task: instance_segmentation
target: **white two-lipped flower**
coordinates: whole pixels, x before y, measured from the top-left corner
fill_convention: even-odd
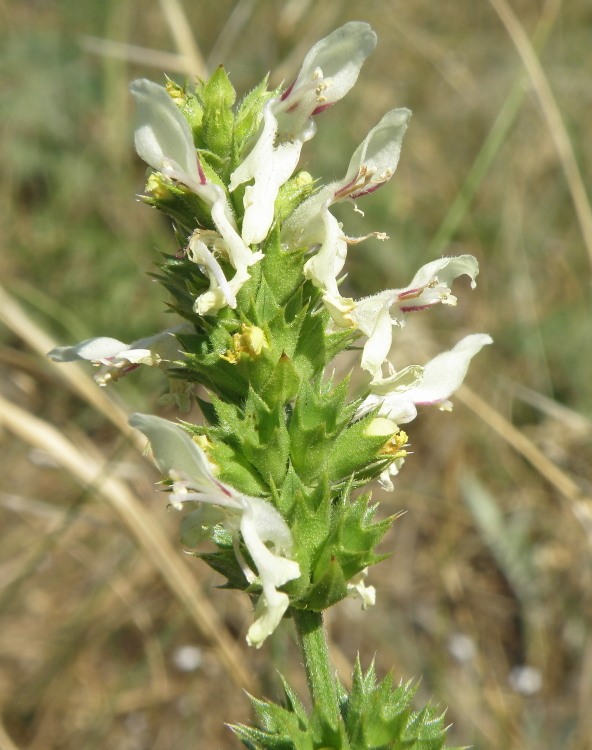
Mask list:
[[[349,22],[315,44],[306,56],[297,78],[281,97],[271,99],[265,105],[261,130],[249,154],[232,174],[229,188],[231,192],[241,184],[254,180],[253,185],[246,186],[244,198],[245,211],[241,235],[247,244],[259,243],[266,238],[274,218],[274,205],[280,187],[290,178],[297,166],[303,144],[314,136],[316,127],[312,117],[342,98],[356,82],[363,62],[376,45],[376,36],[368,24],[361,22]]]
[[[328,185],[302,203],[285,222],[282,228],[282,244],[289,249],[320,245],[319,250],[305,264],[304,273],[318,287],[324,290],[323,300],[335,323],[342,327],[351,327],[353,322],[349,314],[355,306],[354,300],[340,296],[337,280],[345,262],[348,244],[355,244],[373,235],[386,240],[386,235],[377,232],[363,237],[351,238],[345,235],[340,224],[329,210],[330,206],[343,200],[352,200],[373,192],[391,179],[399,162],[402,141],[411,113],[409,109],[399,108],[388,112],[370,132],[353,154],[345,177],[340,181]]]
[[[175,328],[128,344],[109,337],[97,337],[89,339],[72,346],[59,346],[50,351],[47,356],[59,363],[81,360],[89,361],[101,367],[95,377],[95,381],[103,387],[110,381],[115,381],[141,365],[158,366],[165,370],[168,362],[184,360],[184,355],[175,334],[191,333],[194,329],[188,324],[183,324]]]
[[[187,257],[199,266],[209,279],[210,285],[208,291],[198,296],[195,301],[193,307],[194,311],[201,315],[214,314],[223,307],[227,305],[233,308],[237,306],[236,295],[251,276],[247,270],[251,260],[244,254],[231,256],[228,251],[228,246],[221,236],[211,231],[197,229],[190,237],[187,248]],[[227,280],[216,256],[225,258],[232,262],[236,270],[235,274],[231,279]],[[262,253],[251,253],[252,257],[258,259],[262,257]]]
[[[486,334],[471,334],[460,340],[451,350],[441,353],[431,360],[423,367],[414,365],[397,372],[390,365],[391,373],[387,378],[373,381],[369,394],[359,407],[354,418],[360,418],[378,407],[377,418],[373,420],[367,429],[367,434],[382,435],[395,435],[398,431],[399,425],[412,421],[417,415],[417,406],[439,404],[442,409],[448,410],[452,408],[449,399],[463,383],[471,360],[484,346],[492,343],[491,337]],[[394,489],[391,477],[397,474],[404,459],[397,457],[381,475],[380,482],[384,488],[390,491]]]
[[[441,353],[427,363],[424,367],[410,366],[399,372],[393,372],[389,377],[373,381],[370,388],[370,393],[357,410],[356,419],[362,416],[379,406],[378,416],[392,421],[394,433],[400,424],[408,423],[417,417],[417,405],[443,404],[447,405],[448,399],[461,385],[465,377],[471,360],[484,346],[493,343],[489,334],[471,334],[460,340],[451,350]]]
[[[172,499],[173,506],[187,501],[203,503],[220,508],[220,513],[204,513],[201,520],[205,525],[223,522],[233,534],[237,559],[249,583],[259,582],[263,589],[255,610],[255,621],[248,630],[247,640],[251,646],[259,647],[278,625],[289,604],[289,596],[277,588],[300,576],[299,563],[288,558],[292,551],[292,536],[289,528],[277,510],[265,500],[244,495],[216,478],[205,453],[181,428],[166,420],[151,415],[133,414],[129,423],[145,434],[150,442],[156,463],[161,472],[173,480]],[[239,548],[239,533],[256,567],[256,572],[250,569]]]
[[[138,154],[147,164],[167,178],[175,180],[184,185],[199,196],[210,208],[212,220],[224,245],[225,254],[236,271],[232,288],[219,283],[224,275],[216,257],[211,253],[207,263],[202,263],[211,281],[220,287],[224,304],[236,307],[236,293],[250,277],[247,269],[263,257],[262,253],[251,251],[237,232],[236,223],[223,188],[207,178],[198,158],[189,124],[164,87],[145,79],[139,79],[131,83],[130,90],[137,104],[137,123],[135,133],[135,144]],[[202,302],[197,305],[202,315],[208,312],[207,303]],[[218,302],[218,296],[214,296],[214,311],[220,308],[215,306]]]
[[[406,313],[426,309],[438,303],[455,305],[457,300],[451,293],[451,287],[454,279],[464,274],[470,276],[472,289],[476,286],[475,279],[478,273],[478,264],[475,258],[469,254],[450,258],[442,258],[431,262],[420,268],[409,285],[405,288],[387,290],[357,301],[350,314],[353,325],[368,337],[362,354],[361,367],[371,373],[376,383],[381,381],[382,365],[386,360],[392,344],[392,325],[403,325]]]

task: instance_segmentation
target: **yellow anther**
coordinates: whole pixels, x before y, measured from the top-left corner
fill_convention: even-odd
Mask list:
[[[245,349],[252,357],[258,357],[264,348],[268,348],[269,345],[262,329],[256,326],[252,326],[242,325],[242,337],[245,343]]]
[[[269,346],[264,332],[261,328],[254,326],[243,325],[240,333],[233,334],[233,349],[227,350],[225,354],[219,356],[232,364],[237,364],[241,353],[245,353],[254,358],[259,357],[263,349]]]
[[[453,295],[448,292],[444,292],[439,295],[439,298],[442,303],[451,306],[456,306],[457,302],[457,298]]]
[[[390,456],[396,459],[407,457],[407,452],[404,448],[408,441],[408,436],[403,430],[399,430],[397,434],[393,435],[382,448],[379,455]]]
[[[211,455],[211,451],[213,444],[206,435],[192,435],[192,440],[203,450],[207,457],[209,466],[214,474],[218,474],[220,471],[220,466],[213,460]]]
[[[165,83],[165,88],[170,97],[174,100],[177,105],[184,103],[185,99],[185,94],[184,90],[178,87],[179,86],[170,80]]]
[[[149,177],[146,183],[145,190],[146,193],[151,193],[156,199],[163,200],[169,199],[173,196],[171,192],[162,181],[161,176],[153,173]]]

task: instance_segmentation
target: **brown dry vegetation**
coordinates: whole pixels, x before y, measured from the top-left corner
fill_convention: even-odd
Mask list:
[[[592,401],[591,249],[583,239],[588,208],[574,209],[574,183],[556,149],[562,138],[495,9],[501,0],[467,2],[310,0],[183,0],[190,25],[210,69],[223,59],[240,94],[271,69],[289,78],[309,45],[348,19],[368,20],[379,33],[379,45],[350,96],[319,119],[319,134],[304,151],[308,170],[328,180],[341,176],[354,147],[389,107],[408,106],[414,111],[397,174],[389,186],[365,200],[365,220],[346,209],[342,217],[350,234],[362,227],[389,232],[389,242],[370,241],[351,249],[347,286],[357,295],[407,283],[419,265],[444,253],[471,252],[482,264],[477,290],[458,281],[459,305],[413,318],[396,339],[393,363],[423,362],[469,332],[490,331],[496,342],[474,360],[467,382],[483,401],[459,393],[452,415],[428,409],[408,429],[413,450],[392,494],[375,492],[383,514],[406,509],[383,545],[393,555],[369,573],[378,593],[377,607],[363,614],[352,600],[330,609],[327,619],[342,674],[358,653],[366,666],[375,653],[379,674],[393,669],[396,680],[422,677],[417,698],[449,707],[453,743],[489,750],[584,750],[592,747],[592,615],[590,417]],[[166,220],[133,199],[142,188],[144,167],[133,154],[127,82],[142,74],[162,81],[162,70],[181,80],[180,72],[91,53],[86,35],[176,54],[175,41],[162,12],[176,3],[153,0],[5,0],[0,3],[0,126],[1,130],[0,229],[2,283],[28,316],[20,325],[8,299],[1,300],[0,395],[3,488],[0,494],[0,749],[5,750],[159,750],[239,746],[223,723],[250,719],[249,701],[240,688],[248,678],[253,693],[278,697],[278,668],[304,696],[306,690],[289,622],[257,653],[243,643],[251,615],[247,597],[214,589],[219,580],[206,566],[184,557],[177,540],[177,519],[153,488],[156,474],[116,426],[80,393],[88,379],[70,383],[43,358],[43,330],[61,344],[103,334],[130,341],[164,327],[164,294],[144,273],[173,240]],[[535,44],[585,181],[591,164],[592,6],[585,0],[512,0],[522,28]],[[128,378],[114,389],[127,408],[176,415],[154,404],[164,384],[149,371]],[[184,672],[175,665],[180,646],[200,646],[199,668]],[[14,411],[14,405],[55,426],[56,433]]]

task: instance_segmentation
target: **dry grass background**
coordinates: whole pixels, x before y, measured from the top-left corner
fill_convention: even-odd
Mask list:
[[[133,153],[128,81],[140,74],[157,79],[225,61],[238,92],[245,92],[270,68],[289,78],[309,45],[348,19],[368,20],[379,33],[379,45],[347,99],[325,113],[303,159],[315,176],[340,177],[356,144],[388,108],[408,105],[414,112],[397,174],[388,187],[365,199],[363,221],[346,208],[342,216],[351,234],[359,225],[389,232],[387,244],[370,240],[351,250],[347,285],[357,295],[407,283],[419,265],[443,253],[471,252],[482,268],[476,291],[459,281],[459,306],[414,317],[396,340],[394,363],[422,362],[469,332],[488,331],[496,342],[477,358],[451,415],[429,409],[408,427],[413,451],[392,495],[375,492],[384,513],[407,509],[383,545],[393,556],[370,572],[379,603],[366,614],[351,600],[330,609],[327,619],[342,673],[359,650],[366,665],[375,653],[379,672],[406,679],[421,676],[418,698],[449,706],[453,742],[490,750],[584,750],[592,747],[591,513],[592,351],[589,208],[577,174],[587,180],[592,159],[592,8],[586,0],[512,0],[510,17],[506,0],[468,2],[311,0],[160,0],[1,0],[0,5],[0,157],[0,269],[6,293],[1,296],[0,411],[3,487],[0,493],[0,750],[149,750],[239,746],[222,723],[249,720],[250,708],[241,687],[275,698],[279,693],[276,670],[283,670],[304,696],[306,688],[288,623],[257,653],[243,641],[252,613],[245,597],[212,588],[220,581],[204,566],[185,557],[177,541],[177,517],[152,488],[157,477],[121,427],[126,408],[175,414],[154,404],[164,385],[152,372],[142,372],[106,392],[88,388],[88,373],[69,365],[56,370],[42,355],[51,338],[66,344],[97,334],[129,341],[162,328],[165,295],[144,273],[173,240],[166,220],[133,199],[142,188],[143,166]],[[188,672],[178,667],[185,646],[199,647],[200,664]],[[525,38],[539,50],[539,65]]]

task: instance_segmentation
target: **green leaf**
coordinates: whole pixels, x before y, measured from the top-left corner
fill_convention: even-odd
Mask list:
[[[214,441],[210,450],[211,456],[221,469],[220,479],[229,484],[240,492],[253,496],[260,496],[268,493],[269,489],[256,470],[236,448],[221,441]]]
[[[273,410],[269,409],[265,402],[251,389],[245,407],[245,419],[243,424],[240,443],[241,449],[248,461],[255,467],[266,482],[272,482],[277,486],[281,486],[288,467],[288,461],[290,444],[282,409],[279,403]]]
[[[315,182],[309,173],[303,170],[299,170],[285,183],[281,186],[276,199],[274,209],[275,217],[279,224],[283,223],[294,210],[308,197],[314,192]]]
[[[231,108],[235,100],[236,95],[233,87],[222,65],[220,65],[204,86],[201,93],[204,108],[202,124],[203,139],[206,145],[207,149],[223,159],[229,157],[232,149],[233,137],[234,116]]]
[[[195,146],[198,147],[203,147],[202,133],[203,107],[197,96],[187,91],[187,81],[182,88],[172,80],[167,79],[165,88],[188,122],[192,132]]]
[[[229,171],[229,157],[223,158],[211,151],[204,149],[199,149],[198,152],[201,166],[208,177],[208,171],[211,179],[215,173],[216,181],[212,179],[225,189]]]
[[[308,722],[308,717],[302,704],[296,694],[290,686],[285,678],[280,674],[279,676],[284,690],[286,702],[286,709],[295,714],[299,722],[300,727],[303,731],[307,728]]]
[[[209,150],[198,150],[197,152],[201,166],[206,177],[209,181],[222,187],[228,198],[227,185],[227,177],[226,173],[228,169],[228,160]],[[214,226],[210,219],[211,226]]]
[[[385,436],[369,436],[364,433],[375,416],[372,413],[350,425],[340,433],[334,442],[328,461],[329,480],[334,482],[352,475],[364,469],[370,464],[379,460],[379,452],[386,442]]]
[[[350,693],[341,688],[340,698],[343,720],[334,725],[315,705],[309,717],[294,692],[282,677],[286,699],[285,704],[281,706],[266,700],[251,699],[261,725],[253,728],[242,725],[230,727],[250,750],[318,750],[323,749],[343,750],[442,750],[445,738],[444,719],[429,705],[420,711],[412,713],[410,706],[416,690],[410,683],[402,683],[393,688],[391,673],[377,685],[373,664],[364,674],[357,658]]]
[[[243,572],[238,563],[233,549],[221,549],[213,553],[190,553],[205,562],[214,570],[227,578],[227,583],[220,587],[221,588],[244,590],[248,588],[250,584],[245,577]]]
[[[200,397],[196,395],[195,398],[198,404],[203,415],[207,421],[211,425],[218,425],[218,420],[217,415],[212,403],[201,399]]]
[[[444,744],[446,731],[444,724],[444,716],[437,716],[434,708],[429,705],[420,711],[413,714],[407,724],[401,738],[401,747],[411,750],[441,750]]]
[[[234,167],[238,166],[244,147],[248,142],[258,131],[261,122],[264,104],[271,98],[277,95],[278,91],[267,91],[268,75],[255,88],[244,97],[239,106],[236,114],[234,132]]]
[[[262,392],[262,396],[265,401],[270,407],[277,403],[284,404],[294,398],[298,393],[300,385],[300,378],[290,358],[284,353],[281,356],[271,377],[266,384]]]
[[[209,208],[201,198],[183,186],[173,182],[165,180],[159,173],[154,173],[149,178],[146,189],[151,194],[141,197],[143,201],[149,205],[156,208],[172,218],[184,228],[186,236],[199,226],[214,228]]]
[[[355,409],[355,404],[345,406],[349,378],[346,377],[336,388],[327,387],[322,389],[315,387],[307,382],[303,383],[296,401],[289,429],[291,441],[291,456],[294,467],[305,483],[311,483],[318,476],[327,469],[329,459],[339,432],[345,428]]]
[[[326,329],[330,318],[329,313],[321,306],[320,308],[307,315],[303,323],[298,347],[294,355],[295,365],[303,378],[315,378],[337,354],[346,349],[356,336],[355,332],[348,330],[332,334],[327,334]],[[311,282],[306,283],[312,301],[316,301],[320,296],[319,290],[313,290]]]
[[[320,611],[329,607],[341,600],[347,595],[347,590],[346,581],[341,567],[336,558],[331,556],[327,559],[322,561],[317,565],[313,574],[313,582],[306,593],[306,607],[313,610]]]
[[[286,252],[281,249],[279,225],[276,221],[267,238],[263,249],[265,254],[261,263],[262,271],[278,305],[285,305],[304,282],[303,268],[305,250],[297,250]],[[293,311],[295,316],[297,311]]]

